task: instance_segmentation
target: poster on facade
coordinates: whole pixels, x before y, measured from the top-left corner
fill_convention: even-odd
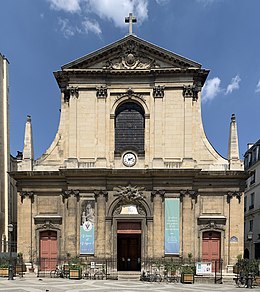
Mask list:
[[[179,198],[166,198],[165,201],[165,254],[179,254],[180,246],[180,226],[179,228],[180,222],[180,203]]]
[[[94,254],[94,232],[95,212],[95,201],[93,200],[85,200],[82,202],[81,209],[81,215],[80,236],[80,254]]]

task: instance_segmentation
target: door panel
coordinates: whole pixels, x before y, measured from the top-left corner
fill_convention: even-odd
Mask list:
[[[118,270],[121,271],[140,271],[141,265],[140,267],[141,253],[141,235],[139,234],[118,234],[117,237],[117,252]]]
[[[45,231],[40,233],[40,269],[43,270],[52,270],[56,268],[57,262],[57,258],[58,254],[57,249],[57,233],[53,231]]]
[[[215,271],[215,261],[219,261],[221,257],[220,251],[221,249],[220,242],[221,238],[221,234],[218,232],[205,232],[203,233],[202,250],[202,261],[207,262],[207,261],[212,262],[212,271]],[[218,264],[217,266],[217,271],[218,269]]]

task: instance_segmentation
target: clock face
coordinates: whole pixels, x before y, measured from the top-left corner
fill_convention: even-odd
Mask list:
[[[134,154],[130,152],[129,152],[125,154],[124,153],[123,159],[123,163],[124,165],[129,167],[134,166],[136,162],[136,158],[135,154]]]

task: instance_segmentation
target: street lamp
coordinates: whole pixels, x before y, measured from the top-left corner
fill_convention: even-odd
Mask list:
[[[8,243],[9,241],[9,265],[8,276],[8,280],[13,280],[13,273],[12,256],[12,248],[11,244],[12,234],[14,228],[13,224],[8,224],[9,239]]]

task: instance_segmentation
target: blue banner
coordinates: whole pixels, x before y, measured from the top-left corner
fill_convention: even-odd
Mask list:
[[[180,246],[180,203],[179,198],[166,198],[165,201],[165,254],[179,254]]]
[[[94,207],[95,202],[92,200],[82,201],[82,206],[80,232],[80,254],[94,254],[94,234],[95,210],[95,205]]]

